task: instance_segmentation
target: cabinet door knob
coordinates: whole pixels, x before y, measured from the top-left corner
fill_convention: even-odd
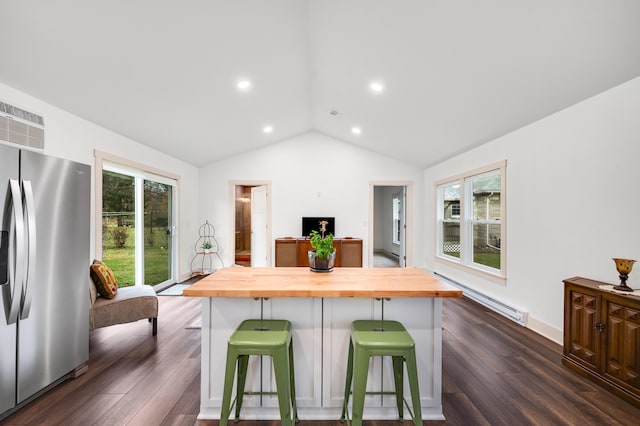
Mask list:
[[[600,331],[598,332],[603,332],[605,328],[605,324],[604,323],[597,322],[594,326],[595,330]]]

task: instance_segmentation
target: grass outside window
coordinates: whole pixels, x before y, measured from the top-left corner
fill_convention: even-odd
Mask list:
[[[104,228],[103,245],[103,261],[111,268],[115,275],[118,282],[119,287],[135,286],[135,267],[134,228],[129,226],[107,226]],[[145,240],[145,254],[146,270],[145,283],[156,283],[164,281],[168,274],[169,266],[167,261],[168,241],[165,229],[154,229],[152,238],[147,234]],[[125,244],[123,248],[118,248],[114,241],[112,232],[109,232],[115,228],[120,228],[128,233]],[[149,240],[152,240],[153,244],[149,244]]]

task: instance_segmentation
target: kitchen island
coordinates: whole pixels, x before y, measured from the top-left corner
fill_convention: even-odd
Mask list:
[[[292,324],[297,401],[300,419],[339,419],[343,397],[350,324],[355,319],[387,319],[401,321],[416,341],[420,394],[424,420],[443,419],[441,399],[442,373],[442,337],[441,322],[443,297],[462,297],[462,291],[417,268],[337,268],[331,273],[316,273],[304,268],[225,268],[210,275],[184,290],[184,297],[202,297],[202,350],[200,419],[219,419],[222,396],[227,340],[240,321],[251,318],[288,319]],[[275,395],[247,395],[244,400],[241,417],[247,419],[279,419],[278,402]],[[246,390],[260,392],[276,390],[269,357],[251,357]],[[393,391],[393,377],[390,359],[374,358],[370,367],[367,391]],[[368,395],[365,404],[364,419],[396,419],[397,415],[394,396]]]

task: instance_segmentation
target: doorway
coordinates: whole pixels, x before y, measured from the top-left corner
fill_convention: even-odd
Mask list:
[[[407,267],[407,214],[408,194],[407,185],[383,184],[372,184],[372,231],[370,251],[370,265],[374,267]]]
[[[245,266],[250,266],[251,256],[251,186],[236,185],[235,188],[235,244],[234,261],[236,265]]]
[[[233,245],[234,261],[236,265],[248,267],[259,267],[270,266],[271,262],[270,238],[271,234],[270,215],[270,183],[239,183],[232,183],[233,202],[234,210],[232,225],[234,232]]]

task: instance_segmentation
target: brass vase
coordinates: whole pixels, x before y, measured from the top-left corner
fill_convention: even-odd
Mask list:
[[[615,290],[633,292],[634,290],[626,285],[626,282],[628,278],[628,274],[631,272],[633,264],[636,260],[616,258],[613,258],[621,281],[619,285],[614,287]]]

